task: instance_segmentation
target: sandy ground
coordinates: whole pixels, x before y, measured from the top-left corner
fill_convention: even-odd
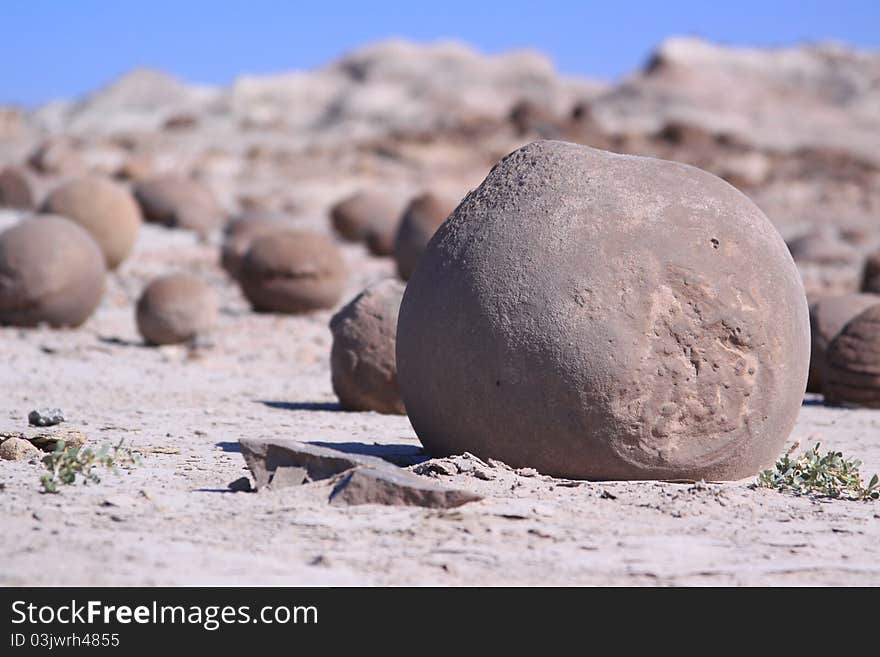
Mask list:
[[[133,257],[110,279],[109,291],[96,315],[79,331],[0,329],[0,431],[23,430],[30,409],[58,405],[68,414],[67,426],[86,431],[93,446],[120,441],[146,451],[142,467],[105,476],[99,485],[65,487],[58,496],[40,493],[40,463],[0,461],[0,549],[4,555],[0,583],[6,585],[316,585],[578,585],[880,584],[880,504],[806,499],[748,487],[749,482],[698,485],[649,482],[603,483],[569,482],[492,468],[489,481],[465,473],[441,478],[448,484],[477,491],[486,499],[448,511],[413,508],[328,506],[328,483],[255,494],[229,492],[225,485],[247,473],[236,443],[241,436],[286,436],[410,462],[426,459],[406,418],[340,411],[330,386],[328,313],[296,318],[253,314],[216,264],[216,244],[201,244],[188,234],[146,226]],[[216,331],[198,349],[142,347],[134,326],[133,301],[151,276],[177,268],[200,273],[222,294],[222,315]],[[817,441],[863,460],[865,473],[880,471],[879,412],[825,408],[808,398],[792,437],[805,447]],[[391,262],[369,258],[360,247],[346,247],[345,254],[355,271],[348,298],[370,281],[392,274]]]

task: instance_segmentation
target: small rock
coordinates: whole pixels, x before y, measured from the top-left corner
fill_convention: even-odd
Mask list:
[[[232,482],[230,482],[227,486],[230,491],[237,492],[251,492],[254,490],[248,477],[242,477]]]
[[[490,481],[495,479],[495,475],[492,474],[481,468],[478,467],[473,469],[472,473],[474,477],[481,480]]]
[[[415,474],[422,475],[431,475],[452,476],[458,474],[459,470],[455,464],[445,459],[435,459],[417,465],[412,470]]]
[[[22,438],[13,437],[3,441],[0,445],[0,459],[7,460],[27,460],[36,456],[39,454],[39,450],[35,447],[29,441]]]
[[[516,474],[523,477],[534,477],[538,475],[538,471],[533,468],[519,468],[515,470]]]
[[[58,408],[40,408],[42,409],[33,410],[29,413],[28,418],[29,424],[33,426],[44,427],[57,425],[65,421],[65,416],[62,410]]]
[[[450,508],[481,499],[481,497],[468,491],[446,488],[434,482],[405,471],[386,466],[382,468],[361,467],[343,475],[334,488],[329,499],[331,504],[351,505],[370,504],[417,506],[433,508]]]

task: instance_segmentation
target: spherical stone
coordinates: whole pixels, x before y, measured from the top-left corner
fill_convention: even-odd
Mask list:
[[[389,279],[371,285],[335,314],[330,323],[333,340],[331,352],[331,365],[332,385],[344,409],[360,411],[374,411],[387,414],[406,414],[398,389],[395,350],[398,313],[405,286],[401,281]]]
[[[539,141],[517,150],[497,165],[478,189],[469,194],[434,236],[406,289],[399,316],[397,340],[398,379],[404,404],[420,440],[433,455],[470,452],[558,476],[593,479],[736,479],[752,475],[776,458],[797,418],[807,377],[810,335],[806,300],[799,275],[782,239],[762,212],[740,192],[715,176],[681,163],[619,155],[563,142]]]
[[[209,332],[215,323],[218,303],[213,290],[199,278],[185,273],[175,273],[157,278],[146,287],[137,303],[136,318],[138,329],[145,341],[150,344],[159,345],[182,343]]]
[[[40,454],[40,450],[29,441],[23,438],[11,437],[0,443],[0,459],[5,460],[28,460],[36,457]]]
[[[134,194],[141,207],[144,217],[148,221],[171,227],[206,233],[222,226],[226,220],[225,214],[211,191],[201,183],[195,180],[175,175],[161,175],[136,182],[134,186]]]
[[[830,404],[876,408],[880,408],[880,303],[868,308],[849,321],[830,343],[827,352],[827,364],[824,390],[826,402]]]
[[[360,191],[345,198],[331,207],[330,216],[333,227],[343,239],[356,242],[366,241],[372,233],[377,233],[377,239],[382,236],[392,243],[401,212],[400,206],[384,194],[376,191]],[[377,245],[382,246],[378,240]]]
[[[69,220],[61,217],[47,216],[31,218],[13,226],[0,234],[0,324],[28,327],[36,326],[44,322],[54,327],[75,327],[81,325],[93,312],[99,303],[105,287],[105,268],[103,256],[97,244],[86,230]]]
[[[845,295],[823,297],[810,304],[809,312],[811,331],[811,347],[809,376],[807,386],[809,392],[823,392],[827,350],[829,344],[849,321],[871,306],[880,304],[880,296],[872,294],[843,294]]]
[[[242,261],[247,251],[256,238],[287,229],[286,222],[273,216],[261,214],[253,217],[247,216],[232,221],[224,231],[225,235],[221,248],[221,265],[234,280],[238,277]]]
[[[36,207],[38,194],[33,177],[24,167],[14,166],[9,166],[0,170],[0,207],[8,207],[12,208],[30,210]]]
[[[446,219],[455,207],[456,203],[429,192],[415,197],[407,206],[400,221],[395,240],[394,251],[399,276],[407,281],[415,269],[421,255],[434,233]]]
[[[116,269],[126,258],[132,250],[142,222],[140,210],[129,191],[111,180],[95,176],[88,176],[74,179],[63,184],[49,195],[43,205],[43,211],[68,218],[85,228],[97,242],[104,256],[108,269]]]
[[[339,300],[344,290],[348,275],[348,270],[336,244],[329,237],[319,234],[289,229],[260,237],[254,240],[241,263],[238,279],[243,292],[256,311],[287,313],[302,313],[333,307]]]

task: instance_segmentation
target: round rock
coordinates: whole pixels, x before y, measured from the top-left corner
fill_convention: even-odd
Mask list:
[[[147,221],[173,228],[178,228],[206,233],[222,226],[226,220],[225,214],[212,192],[204,185],[196,180],[176,175],[162,175],[138,181],[133,188],[135,196]]]
[[[97,244],[87,231],[77,224],[62,217],[47,216],[28,219],[4,231],[0,236],[0,324],[30,327],[45,323],[55,327],[75,327],[81,325],[93,312],[99,303],[104,290],[106,277],[104,259]]]
[[[417,196],[407,205],[400,222],[395,239],[394,252],[399,276],[407,281],[415,269],[421,255],[433,235],[455,207],[454,203],[433,193],[429,192]]]
[[[61,185],[48,196],[43,206],[43,211],[68,218],[85,228],[97,242],[104,256],[108,269],[114,270],[127,258],[136,240],[142,221],[139,207],[128,190],[108,179],[94,176],[88,176],[75,179]]]
[[[330,238],[320,234],[294,230],[286,230],[255,239],[241,263],[238,279],[243,292],[255,310],[266,312],[289,313],[302,313],[334,307],[342,295],[348,276],[348,270],[337,246]]]
[[[406,289],[399,316],[397,340],[398,379],[405,408],[422,443],[435,456],[468,452],[556,476],[592,479],[651,479],[730,480],[750,476],[777,458],[799,412],[807,377],[810,337],[807,304],[798,272],[781,237],[760,210],[739,191],[715,176],[683,164],[647,158],[618,155],[563,142],[539,141],[517,150],[497,165],[478,189],[467,196],[433,238]]]
[[[866,309],[880,302],[880,296],[871,294],[855,294],[821,297],[810,305],[811,349],[809,375],[807,386],[807,391],[819,393],[823,392],[827,350],[830,343],[847,323]]]
[[[234,280],[238,277],[242,261],[247,251],[255,239],[286,229],[286,223],[279,218],[268,214],[261,213],[253,216],[247,215],[230,222],[225,231],[225,236],[221,248],[221,265]]]
[[[157,278],[146,287],[137,303],[136,312],[136,319],[139,332],[148,344],[159,345],[175,344],[189,341],[210,331],[215,323],[217,312],[217,300],[213,290],[197,277],[184,273],[175,273]]]
[[[331,221],[335,230],[343,239],[356,242],[369,241],[371,251],[382,251],[376,255],[391,255],[392,249],[401,210],[400,206],[384,194],[376,191],[360,191],[336,203],[330,210]]]
[[[876,304],[865,310],[849,321],[831,342],[828,347],[824,390],[826,402],[830,404],[875,408],[880,408],[880,304]]]
[[[398,389],[395,353],[398,313],[405,286],[399,280],[388,279],[370,286],[333,316],[330,326],[333,337],[331,356],[332,385],[344,409],[359,411],[374,411],[387,414],[406,414]]]

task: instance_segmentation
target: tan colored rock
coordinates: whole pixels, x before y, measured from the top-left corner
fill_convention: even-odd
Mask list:
[[[378,255],[390,255],[400,216],[401,208],[399,204],[381,192],[371,190],[357,192],[336,203],[330,210],[331,223],[336,231],[343,239],[356,242],[372,240],[371,250]]]
[[[762,212],[738,190],[713,175],[679,163],[609,153],[567,143],[539,141],[513,152],[496,166],[478,189],[468,195],[435,235],[408,284],[400,310],[397,338],[398,381],[409,418],[425,448],[435,457],[466,452],[556,476],[591,479],[737,479],[751,476],[777,458],[797,418],[807,378],[810,334],[804,286],[782,239]]]
[[[105,287],[105,267],[103,254],[91,235],[79,225],[65,218],[50,216],[27,219],[0,234],[0,324],[30,327],[45,323],[53,327],[76,327],[85,322],[99,304]]]
[[[348,269],[336,244],[325,235],[296,230],[286,230],[257,238],[252,244],[241,263],[238,279],[243,292],[255,310],[267,312],[288,313],[304,313],[316,310],[332,308],[341,298],[348,276]]]
[[[399,276],[407,281],[415,269],[422,253],[435,232],[455,208],[455,203],[434,193],[429,192],[420,195],[410,201],[402,216],[395,240],[394,253]]]
[[[0,443],[0,459],[5,460],[28,460],[39,455],[40,451],[28,441],[21,438],[11,437]]]
[[[810,366],[807,391],[819,393],[823,392],[828,345],[849,321],[871,306],[880,304],[880,296],[872,294],[847,294],[843,295],[822,297],[810,305],[811,347]]]
[[[43,211],[68,218],[85,228],[97,242],[104,256],[108,269],[114,270],[128,257],[138,236],[142,221],[140,209],[129,191],[120,185],[108,179],[95,176],[87,176],[73,179],[56,188],[44,202]]]
[[[233,279],[237,279],[241,266],[241,262],[254,240],[260,237],[289,228],[289,224],[277,216],[265,213],[258,213],[253,215],[247,215],[231,222],[224,231],[225,235],[221,248],[221,265]]]
[[[827,365],[824,390],[826,402],[830,404],[874,408],[880,408],[880,303],[868,308],[849,321],[830,343],[827,352]]]
[[[218,302],[212,289],[197,277],[184,273],[176,273],[160,277],[151,282],[143,292],[137,304],[136,317],[138,329],[146,342],[155,345],[175,344],[185,342],[207,333],[211,330],[216,320]]]
[[[201,233],[206,233],[221,227],[226,221],[225,213],[212,192],[203,184],[195,180],[177,175],[166,174],[138,181],[134,187],[134,194],[141,207],[145,221],[161,224],[168,227],[185,229]]]
[[[370,286],[333,316],[330,323],[333,340],[330,359],[332,384],[343,408],[350,410],[369,411],[390,414],[406,414],[398,387],[395,354],[398,313],[405,286],[399,280],[387,279]]]

